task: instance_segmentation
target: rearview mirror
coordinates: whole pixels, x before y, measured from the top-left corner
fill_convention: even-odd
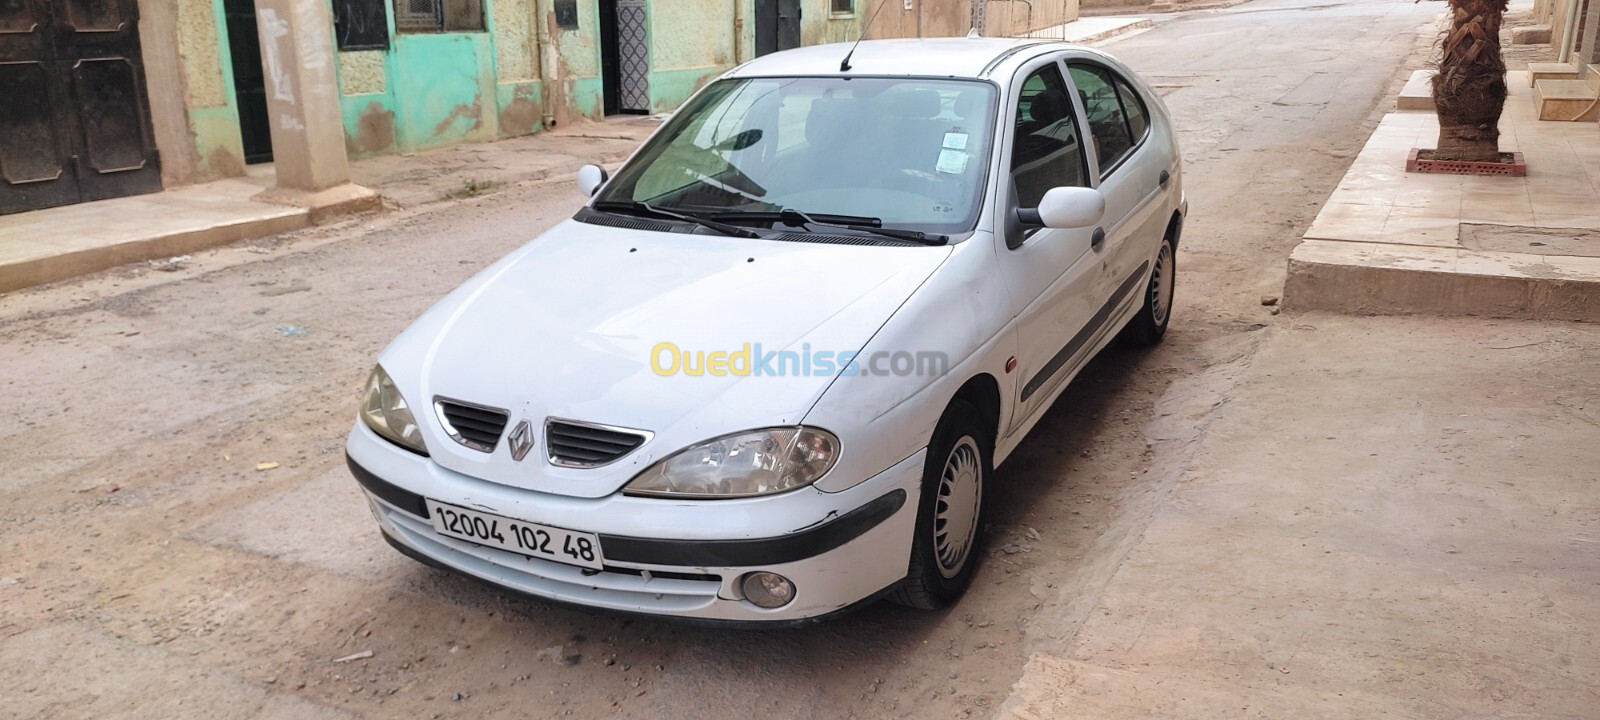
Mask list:
[[[726,139],[711,149],[715,151],[738,151],[746,149],[760,142],[764,134],[761,129],[751,129],[739,133]]]
[[[609,175],[605,169],[596,164],[588,164],[580,168],[577,173],[577,183],[580,190],[586,197],[592,197],[603,184],[609,179]]]
[[[1027,224],[1039,225],[1054,229],[1073,229],[1089,227],[1099,224],[1103,218],[1105,210],[1105,197],[1096,189],[1080,187],[1058,187],[1050,190],[1043,196],[1037,208],[1018,210],[1019,217]]]

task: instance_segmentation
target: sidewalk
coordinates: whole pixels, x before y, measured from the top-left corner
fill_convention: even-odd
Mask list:
[[[1600,327],[1463,318],[1371,317],[1311,313],[1277,323],[1238,373],[1231,396],[1202,416],[1203,434],[1188,447],[1178,446],[1163,424],[1196,424],[1180,380],[1145,433],[1176,483],[1092,606],[1084,608],[1064,641],[1030,633],[1031,661],[999,716],[1005,720],[1179,718],[1595,718],[1594,678],[1600,670],[1600,525],[1593,449],[1600,440],[1600,379],[1592,372],[1600,352]]]
[[[130,263],[181,255],[231,243],[301,229],[314,222],[306,208],[273,204],[252,199],[274,185],[271,165],[252,166],[246,176],[148,194],[0,216],[0,293],[62,280]],[[555,131],[488,143],[459,145],[407,155],[384,156],[351,162],[352,182],[379,191],[390,208],[411,208],[457,197],[484,194],[509,185],[573,173],[584,164],[620,162],[660,123],[656,117],[629,117],[597,123],[580,123]]]
[[[1436,145],[1438,117],[1430,111],[1393,113],[1384,118],[1291,257],[1284,299],[1289,309],[1376,313],[1431,313],[1538,319],[1600,321],[1600,133],[1593,123],[1539,122],[1527,71],[1508,72],[1509,95],[1501,121],[1501,150],[1524,153],[1529,168],[1527,177],[1468,177],[1404,172],[1409,150]]]

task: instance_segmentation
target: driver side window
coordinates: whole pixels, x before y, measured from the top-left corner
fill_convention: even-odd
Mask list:
[[[1036,208],[1043,196],[1052,188],[1066,186],[1088,186],[1086,163],[1077,122],[1067,86],[1057,64],[1053,62],[1030,75],[1023,84],[1015,114],[1010,176],[1021,208]]]

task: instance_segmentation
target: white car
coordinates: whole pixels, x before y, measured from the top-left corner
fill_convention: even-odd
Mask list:
[[[1148,85],[1107,54],[1063,43],[971,38],[818,46],[772,54],[736,68],[698,92],[611,177],[593,165],[578,174],[590,202],[579,213],[487,268],[421,317],[381,355],[347,446],[348,461],[389,544],[415,559],[528,595],[596,608],[712,621],[785,622],[812,620],[885,596],[921,608],[945,607],[963,594],[979,561],[984,493],[1003,462],[1087,361],[1116,337],[1147,345],[1163,338],[1172,306],[1176,249],[1186,209],[1179,156],[1168,111]]]

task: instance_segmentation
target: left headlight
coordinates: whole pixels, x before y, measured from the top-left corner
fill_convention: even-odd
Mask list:
[[[408,404],[384,369],[380,366],[375,366],[367,381],[360,416],[367,426],[383,437],[405,448],[421,454],[428,455],[417,422]]]
[[[623,491],[630,495],[665,497],[692,497],[706,499],[749,497],[782,492],[809,485],[822,477],[837,461],[840,449],[838,439],[828,431],[806,427],[788,427],[749,431],[719,437],[683,450],[659,462],[632,480]]]

